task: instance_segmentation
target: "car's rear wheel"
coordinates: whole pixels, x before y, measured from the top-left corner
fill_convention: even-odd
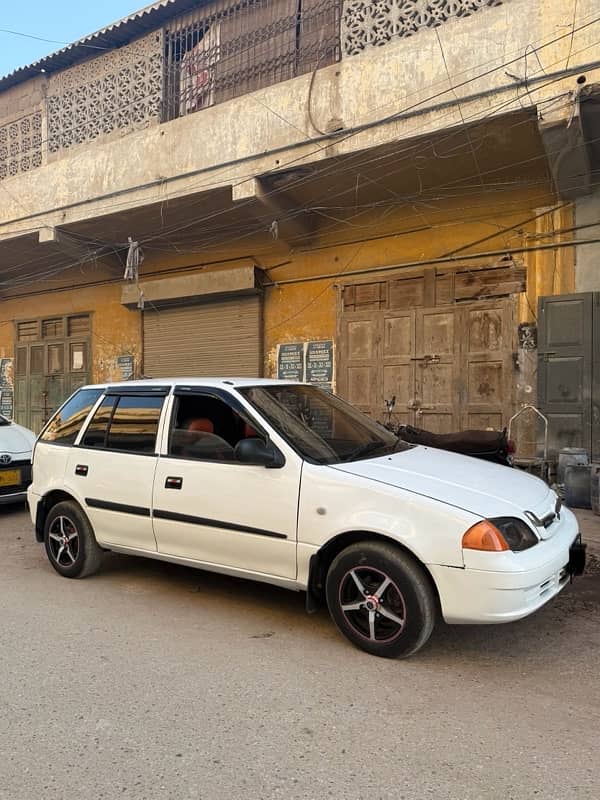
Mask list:
[[[47,516],[44,529],[44,540],[46,552],[50,563],[59,574],[71,578],[82,578],[92,574],[98,570],[101,564],[103,552],[97,544],[91,524],[82,510],[74,501],[63,501],[52,507]]]
[[[329,568],[326,585],[327,601],[331,616],[342,633],[357,646],[374,655],[392,658],[409,656],[415,653],[427,642],[434,628],[437,609],[436,597],[430,580],[420,565],[409,555],[391,543],[367,541],[351,545],[339,553]]]

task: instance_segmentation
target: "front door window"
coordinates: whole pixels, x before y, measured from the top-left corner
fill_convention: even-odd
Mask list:
[[[163,554],[242,570],[294,579],[296,575],[297,516],[302,460],[292,452],[281,468],[271,469],[238,461],[235,455],[236,446],[244,439],[259,438],[266,442],[267,435],[261,423],[255,419],[238,398],[225,393],[175,390],[166,452],[160,454],[155,474],[153,498],[153,521],[158,550]]]
[[[255,427],[237,411],[220,398],[206,395],[176,397],[173,420],[169,440],[169,455],[197,460],[230,463],[235,461],[235,447],[239,441],[245,438],[260,436]]]

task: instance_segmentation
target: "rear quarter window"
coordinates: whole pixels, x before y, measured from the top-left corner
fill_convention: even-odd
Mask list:
[[[40,437],[40,441],[63,445],[72,445],[77,437],[87,416],[102,393],[103,389],[82,389],[72,396],[50,420]]]

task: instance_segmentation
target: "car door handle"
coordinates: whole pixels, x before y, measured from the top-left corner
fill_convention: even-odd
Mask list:
[[[84,477],[88,475],[88,466],[86,465],[78,464],[75,468],[75,475],[80,476]]]
[[[166,478],[165,485],[165,489],[182,489],[183,481],[183,477],[176,477],[170,476]]]

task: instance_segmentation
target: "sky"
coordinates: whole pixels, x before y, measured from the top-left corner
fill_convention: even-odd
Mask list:
[[[64,44],[38,40],[4,32],[9,30],[30,36],[70,43],[108,25],[113,22],[136,11],[149,4],[151,0],[70,0],[0,0],[0,76],[4,76],[19,67],[27,65],[61,48]]]

